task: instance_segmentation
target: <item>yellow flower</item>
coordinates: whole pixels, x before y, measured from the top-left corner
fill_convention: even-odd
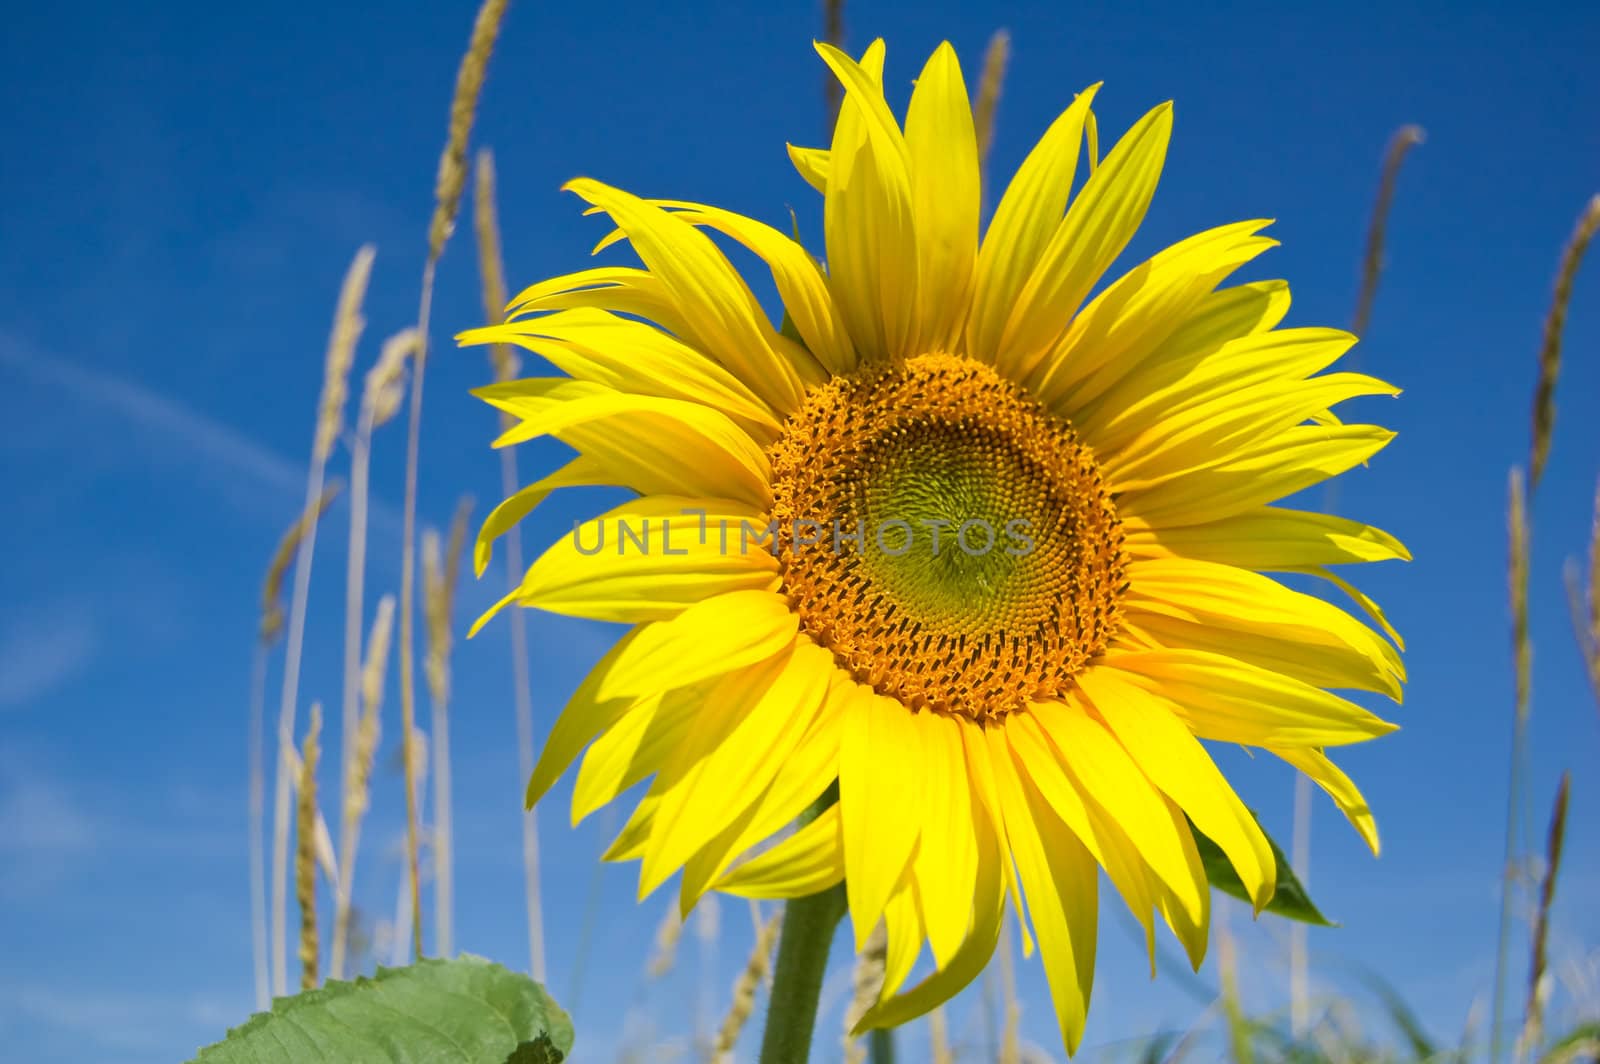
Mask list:
[[[531,805],[588,746],[575,784],[574,822],[646,778],[654,779],[607,857],[641,860],[641,895],[681,870],[684,907],[710,889],[761,897],[803,897],[845,880],[857,947],[883,919],[889,940],[883,996],[864,1024],[901,1024],[958,992],[992,956],[1008,899],[1037,939],[1068,1051],[1081,1037],[1093,973],[1099,869],[1152,936],[1158,913],[1198,967],[1206,946],[1210,894],[1190,824],[1225,853],[1258,911],[1275,893],[1275,863],[1267,840],[1199,740],[1247,744],[1270,751],[1320,782],[1376,852],[1378,835],[1364,799],[1323,748],[1374,738],[1394,727],[1328,687],[1401,696],[1402,660],[1385,637],[1336,606],[1284,586],[1264,572],[1311,574],[1338,583],[1387,632],[1378,608],[1325,567],[1409,556],[1392,536],[1351,520],[1268,505],[1369,459],[1393,433],[1332,415],[1341,400],[1396,391],[1369,376],[1323,372],[1355,342],[1337,329],[1277,329],[1290,300],[1283,282],[1217,285],[1274,243],[1256,220],[1208,230],[1166,249],[1082,303],[1133,235],[1156,188],[1173,119],[1170,104],[1152,109],[1109,151],[1068,201],[1097,85],[1082,92],[1041,138],[1007,188],[980,243],[979,163],[968,96],[953,48],[942,44],[918,77],[903,129],[884,102],[880,41],[858,63],[826,44],[817,48],[847,90],[830,150],[789,148],[796,167],[824,196],[826,269],[780,230],[710,205],[641,199],[587,178],[566,186],[613,221],[645,267],[602,266],[533,285],[512,304],[510,322],[462,334],[464,343],[517,342],[566,374],[489,386],[477,394],[518,420],[498,445],[553,435],[579,452],[567,466],[509,499],[486,522],[476,552],[480,574],[493,541],[559,486],[622,485],[640,496],[575,530],[540,557],[505,603],[636,625],[593,670],[555,724],[527,792]],[[742,245],[769,266],[786,315],[776,328],[708,231]],[[770,842],[837,781],[838,802],[797,832]],[[935,972],[903,990],[925,942]]]

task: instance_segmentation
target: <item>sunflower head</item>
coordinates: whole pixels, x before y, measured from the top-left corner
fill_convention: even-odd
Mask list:
[[[1100,871],[1153,939],[1158,918],[1201,963],[1211,903],[1199,842],[1219,848],[1258,912],[1274,896],[1276,865],[1268,840],[1208,755],[1207,740],[1265,749],[1318,781],[1376,851],[1377,833],[1365,800],[1325,752],[1394,728],[1335,689],[1401,697],[1398,637],[1375,605],[1329,566],[1409,557],[1394,537],[1359,522],[1273,504],[1369,459],[1393,434],[1332,414],[1344,400],[1396,390],[1363,374],[1327,371],[1355,340],[1336,329],[1279,327],[1289,305],[1283,282],[1223,283],[1273,243],[1254,220],[1203,230],[1103,284],[1154,195],[1173,122],[1170,104],[1151,109],[1100,159],[1093,150],[1093,85],[1070,102],[1013,175],[980,238],[979,149],[956,53],[942,44],[920,72],[902,125],[883,94],[881,41],[858,60],[817,45],[846,92],[829,148],[789,147],[796,169],[823,195],[823,260],[769,224],[703,204],[641,198],[586,178],[566,186],[616,225],[601,247],[626,240],[641,264],[589,268],[532,285],[512,303],[506,323],[462,334],[464,343],[515,343],[545,358],[558,373],[479,390],[512,421],[500,444],[553,435],[576,450],[571,462],[507,499],[485,522],[475,559],[481,574],[494,540],[561,486],[620,485],[638,496],[551,544],[502,602],[634,625],[582,684],[553,728],[528,789],[531,804],[582,754],[572,805],[575,819],[649,781],[607,857],[641,861],[641,893],[678,874],[684,909],[710,888],[755,897],[802,897],[844,881],[858,945],[882,921],[890,942],[882,995],[861,1026],[901,1024],[961,990],[988,962],[1008,904],[1043,958],[1068,1051],[1080,1039],[1092,980]],[[769,270],[786,325],[777,328],[726,253],[736,244]],[[1279,582],[1277,573],[1309,574],[1347,592],[1365,618]],[[792,835],[782,831],[822,795],[838,799]],[[923,979],[904,989],[926,945],[933,961]]]

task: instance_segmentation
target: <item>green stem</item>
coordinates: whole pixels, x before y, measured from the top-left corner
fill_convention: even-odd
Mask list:
[[[895,1064],[895,1052],[893,1034],[892,1029],[880,1028],[871,1030],[868,1036],[869,1064]]]
[[[760,1064],[808,1064],[821,988],[834,931],[848,908],[843,882],[819,893],[787,901],[775,965],[768,1012],[760,1056]],[[830,790],[799,818],[804,825],[838,799],[835,787]]]

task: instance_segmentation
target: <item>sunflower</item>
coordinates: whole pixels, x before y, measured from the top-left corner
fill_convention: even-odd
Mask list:
[[[606,857],[641,861],[641,897],[678,872],[684,910],[709,889],[772,899],[807,896],[844,881],[857,947],[882,920],[889,940],[883,995],[861,1026],[896,1025],[930,1009],[968,984],[992,956],[1008,905],[1042,958],[1068,1052],[1080,1041],[1093,974],[1100,869],[1153,941],[1159,916],[1198,966],[1206,948],[1210,897],[1196,834],[1222,851],[1258,912],[1274,897],[1276,864],[1270,844],[1201,741],[1258,746],[1306,773],[1331,796],[1376,854],[1379,837],[1364,798],[1324,749],[1381,736],[1395,727],[1330,688],[1401,696],[1399,641],[1375,605],[1327,566],[1409,557],[1393,536],[1350,520],[1270,504],[1370,459],[1394,434],[1333,416],[1338,402],[1397,390],[1366,375],[1326,371],[1355,341],[1327,328],[1279,329],[1290,298],[1282,281],[1218,286],[1272,245],[1259,219],[1210,229],[1165,249],[1086,300],[1136,231],[1156,187],[1173,121],[1170,103],[1153,108],[1098,160],[1090,86],[1046,130],[1005,190],[980,241],[980,165],[967,89],[953,48],[941,44],[917,78],[903,128],[883,97],[881,40],[858,61],[823,43],[816,48],[846,91],[829,150],[789,147],[797,171],[823,195],[825,267],[784,231],[711,205],[639,198],[585,177],[565,186],[616,225],[600,247],[627,240],[644,265],[595,267],[532,285],[511,304],[507,323],[461,334],[463,343],[519,343],[564,374],[494,385],[476,393],[514,420],[497,445],[554,436],[578,452],[567,465],[503,502],[484,524],[475,557],[481,575],[493,541],[559,487],[615,485],[638,494],[549,547],[502,603],[634,625],[586,677],[555,724],[527,790],[531,807],[583,752],[573,797],[573,823],[642,781],[652,780]],[[768,266],[785,314],[775,326],[712,233],[742,246]],[[1291,589],[1265,573],[1303,574],[1337,583],[1384,634],[1324,599]],[[784,829],[832,793],[838,798],[792,834]],[[925,944],[933,974],[905,987]],[[1070,197],[1082,153],[1088,176]]]

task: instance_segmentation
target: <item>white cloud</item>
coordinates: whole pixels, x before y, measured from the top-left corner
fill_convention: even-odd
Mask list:
[[[167,445],[176,460],[200,466],[209,485],[239,505],[260,510],[264,488],[271,492],[267,502],[273,515],[282,516],[305,498],[306,469],[230,426],[175,399],[108,372],[89,369],[36,348],[0,330],[0,364],[52,389],[57,395],[120,420],[140,434]],[[369,503],[370,523],[375,533],[398,535],[400,516],[394,508],[375,499]]]
[[[0,710],[20,707],[48,693],[85,667],[95,654],[100,644],[99,632],[91,619],[80,612],[56,611],[40,614],[33,612],[25,623],[14,622],[0,633]]]

